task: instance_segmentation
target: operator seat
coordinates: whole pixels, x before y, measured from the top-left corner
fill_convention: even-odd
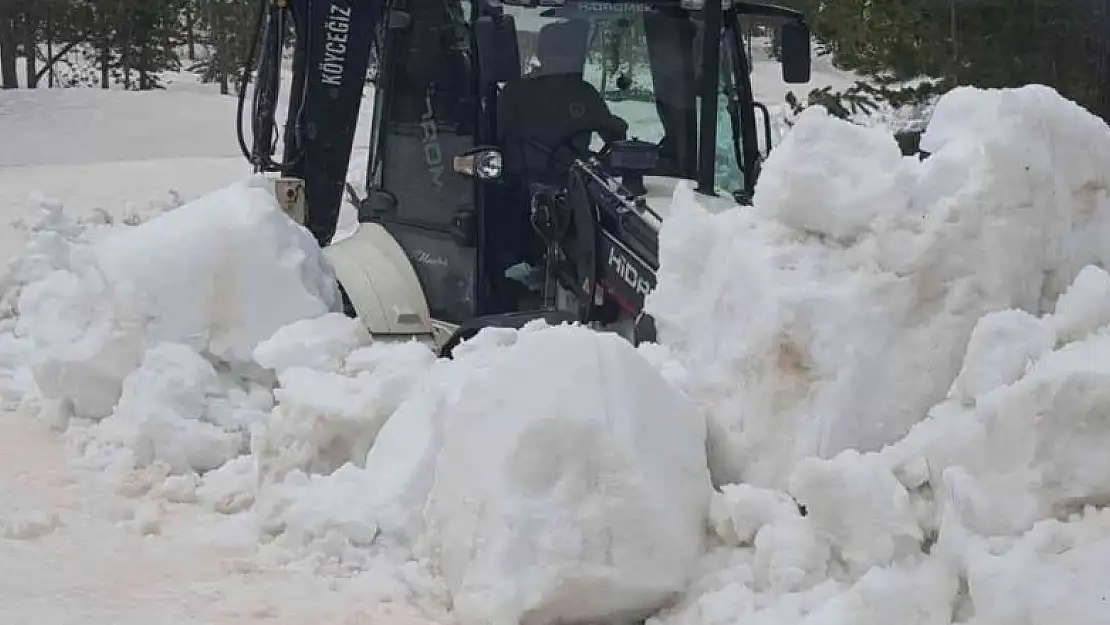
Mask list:
[[[550,167],[552,154],[571,133],[581,133],[575,140],[577,153],[584,153],[591,140],[587,130],[603,129],[607,140],[623,139],[628,124],[612,115],[597,90],[583,79],[590,24],[580,21],[566,21],[546,25],[539,31],[537,53],[541,66],[532,73],[507,83],[498,97],[498,142],[504,154],[504,173],[506,184],[494,192],[502,200],[488,222],[492,244],[489,254],[496,296],[491,297],[498,312],[518,310],[535,294],[503,273],[511,266],[522,263],[535,268],[542,267],[543,250],[530,219],[531,187],[533,183],[560,185],[564,183],[565,166]]]
[[[549,150],[560,149],[560,143],[572,133],[581,133],[574,141],[576,153],[584,153],[591,140],[586,130],[601,129],[603,138],[610,141],[624,138],[628,125],[612,114],[599,92],[583,78],[589,35],[589,23],[582,21],[564,21],[545,25],[539,32],[536,51],[541,66],[530,74],[506,84],[499,97],[499,114],[498,127],[499,141],[504,151],[506,172],[511,176],[522,176],[534,182],[556,182],[558,172],[547,171],[551,155],[533,144],[537,142]]]

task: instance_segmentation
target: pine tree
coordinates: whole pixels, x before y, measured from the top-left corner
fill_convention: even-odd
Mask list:
[[[15,29],[16,12],[14,2],[0,2],[0,88],[7,89],[13,89],[18,88],[17,58],[18,44],[16,40]]]
[[[826,91],[809,93],[809,102],[826,104],[837,115],[885,101],[895,104],[927,100],[955,86],[1010,87],[1031,83],[1046,84],[1110,120],[1110,97],[1107,72],[1110,67],[1110,16],[1105,2],[1089,0],[978,0],[971,2],[952,0],[836,0],[806,7],[817,37],[833,55],[835,66],[862,74],[870,80],[839,94]],[[911,89],[893,88],[896,83],[919,77],[934,78],[933,85]]]
[[[233,85],[237,87],[241,80],[249,51],[255,43],[251,38],[252,28],[257,15],[258,3],[252,0],[197,0],[198,10],[197,24],[205,33],[200,39],[210,50],[209,57],[195,67],[202,72],[202,81],[219,83],[221,93],[229,94]]]

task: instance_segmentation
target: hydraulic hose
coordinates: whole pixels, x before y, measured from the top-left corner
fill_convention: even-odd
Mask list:
[[[250,75],[254,68],[256,57],[256,50],[259,45],[269,0],[259,0],[259,8],[252,31],[251,42],[238,90],[236,134],[240,149],[244,157],[255,166],[257,171],[259,166],[253,153],[247,146],[243,129],[243,116],[246,98],[246,90],[249,83]]]

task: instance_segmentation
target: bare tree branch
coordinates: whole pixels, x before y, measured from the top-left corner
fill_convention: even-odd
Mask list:
[[[69,42],[64,46],[49,59],[47,61],[43,68],[36,73],[36,81],[41,80],[52,67],[64,56],[74,48],[84,42],[83,40]]]

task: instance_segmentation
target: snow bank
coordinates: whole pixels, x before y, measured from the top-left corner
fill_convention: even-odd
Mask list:
[[[4,339],[32,358],[24,406],[66,433],[82,464],[113,479],[118,494],[137,502],[133,511],[119,513],[128,528],[148,535],[162,532],[166,505],[196,504],[219,516],[223,542],[253,535],[263,561],[308,566],[322,574],[360,575],[379,566],[391,571],[374,585],[387,598],[443,603],[448,594],[459,615],[472,621],[504,620],[546,623],[569,619],[610,620],[622,615],[648,615],[684,588],[701,553],[711,490],[705,454],[705,422],[692,405],[623,340],[575,327],[488,331],[459,348],[457,360],[439,360],[420,343],[375,343],[358,321],[328,311],[332,297],[328,273],[294,227],[270,220],[258,189],[249,181],[136,226],[119,229],[73,223],[55,206],[34,229],[32,255],[14,266],[15,318]],[[236,200],[259,205],[254,218],[221,226],[212,217]],[[532,541],[554,531],[572,543]],[[466,503],[472,497],[484,502],[485,513],[473,514]],[[505,557],[528,569],[511,576]],[[461,552],[457,537],[474,534]],[[561,447],[552,447],[548,436],[561,435]],[[492,392],[507,384],[509,396]],[[587,442],[592,453],[576,455]]]
[[[956,385],[964,395],[985,382],[969,372],[960,375],[961,359],[979,317],[1006,308],[1042,314],[1085,265],[1110,262],[1110,142],[1105,124],[1048,89],[1036,86],[1006,91],[956,90],[940,101],[921,145],[932,154],[926,161],[901,157],[892,136],[834,119],[818,108],[809,109],[767,162],[756,193],[754,210],[711,215],[698,208],[689,189],[678,189],[672,215],[662,231],[660,284],[646,305],[657,320],[661,338],[695,379],[690,390],[710,417],[710,463],[717,483],[742,481],[782,489],[796,464],[808,456],[830,457],[845,449],[876,450],[899,439]],[[1023,347],[1006,347],[1030,357],[1048,348],[1046,335],[1022,336]],[[1019,319],[1016,326],[989,331],[1024,335]],[[1078,312],[1080,328],[1100,320]],[[987,375],[1013,377],[1014,369]]]
[[[219,191],[133,228],[91,228],[69,221],[59,207],[47,205],[33,231],[28,255],[12,268],[13,281],[26,286],[10,295],[19,314],[12,335],[31,353],[30,370],[43,399],[69,402],[76,417],[99,419],[110,415],[123,391],[125,379],[140,367],[146,350],[161,342],[182,344],[217,364],[258,371],[250,355],[256,345],[293,320],[326,313],[339,299],[322,255],[307,232],[286,219],[262,179],[251,179]]]
[[[1110,275],[1106,273],[1110,133],[1105,124],[1041,86],[1002,91],[958,90],[941,100],[922,146],[932,154],[923,162],[898,156],[872,131],[847,126],[816,110],[808,112],[768,163],[752,211],[709,216],[682,187],[664,229],[661,283],[648,302],[686,389],[709,417],[711,469],[721,487],[710,510],[715,550],[682,600],[653,619],[657,624],[762,623],[914,623],[1105,622],[1110,616],[1100,588],[1110,581],[1110,569],[1093,563],[1106,544],[1106,515],[1096,508],[1110,500],[1109,422],[1105,388],[1110,351]]]
[[[1042,337],[1067,319],[1100,317],[1110,311],[1106,301],[1110,288],[1092,290],[1103,270],[1088,266],[1061,299],[1055,313],[1037,318],[1008,309],[986,315],[976,325],[962,370],[1024,367],[1014,377],[983,378],[970,397],[952,394],[898,442],[870,454],[847,449],[830,459],[806,458],[791,472],[785,492],[744,485],[725,485],[713,499],[710,528],[718,549],[703,561],[703,572],[679,603],[648,621],[653,625],[704,625],[733,622],[876,625],[899,623],[983,625],[1012,622],[1094,624],[1110,618],[1103,590],[1110,579],[1104,560],[1110,517],[1098,507],[1110,500],[1110,464],[1104,451],[1110,442],[1107,370],[1110,365],[1110,325],[1103,324],[1076,340],[1053,341],[1046,350],[1003,349],[1013,335],[994,330],[1020,320],[1033,336]]]
[[[434,360],[429,350],[417,344],[374,344],[356,349],[333,371],[294,365],[281,372],[276,405],[251,444],[263,486],[257,508],[259,523],[287,552],[327,553],[346,567],[363,566],[371,546],[405,549],[442,574],[457,617],[466,622],[551,622],[611,620],[622,614],[647,615],[683,588],[700,553],[711,490],[705,457],[704,423],[687,400],[663,382],[656,371],[623,340],[578,328],[536,325],[522,331],[494,330],[465,344],[455,360]],[[256,353],[281,352],[277,344],[263,343]]]

